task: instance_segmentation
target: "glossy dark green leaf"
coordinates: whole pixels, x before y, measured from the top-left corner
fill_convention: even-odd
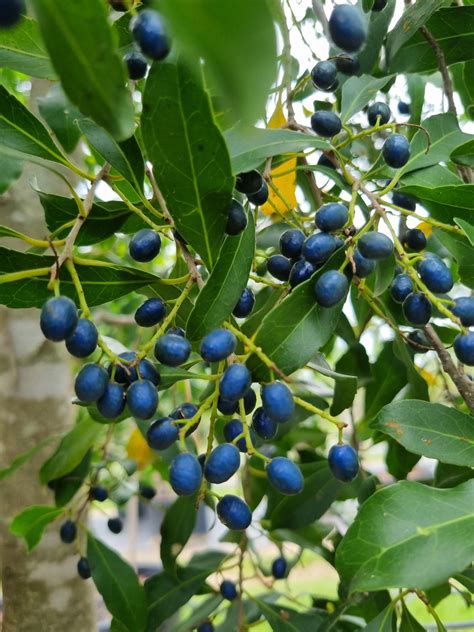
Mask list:
[[[470,288],[474,290],[474,263],[473,250],[471,244],[464,236],[437,230],[435,232],[438,239],[453,256],[457,261],[459,266],[458,270],[461,281]]]
[[[373,291],[375,296],[379,296],[387,290],[393,280],[395,268],[396,265],[394,256],[391,256],[381,261],[377,262],[375,273],[375,282]]]
[[[402,616],[400,621],[399,632],[424,632],[425,628],[418,622],[410,612],[406,606],[404,601],[402,601]]]
[[[142,132],[146,152],[154,167],[154,174],[179,232],[201,256],[209,268],[213,267],[224,239],[228,208],[230,203],[233,185],[230,162],[225,142],[213,118],[209,98],[202,85],[182,63],[162,62],[153,65],[147,80],[143,99]]]
[[[369,362],[365,348],[359,342],[349,348],[345,354],[337,361],[335,368],[337,373],[345,375],[355,379],[348,380],[340,379],[336,379],[335,383],[333,401],[331,407],[331,415],[338,415],[344,410],[352,405],[355,396],[359,385],[362,385],[370,379],[371,375]]]
[[[474,593],[474,567],[470,566],[462,571],[453,575],[454,579],[455,579],[468,589],[472,593]]]
[[[364,629],[367,632],[395,632],[396,628],[396,619],[393,605],[391,603],[381,612],[375,618],[370,621]]]
[[[9,466],[0,469],[0,481],[6,478],[15,472],[26,463],[38,452],[54,440],[54,436],[50,436],[37,443],[27,450],[18,455],[10,464]]]
[[[193,379],[193,372],[182,369],[178,367],[170,367],[163,365],[159,365],[158,368],[160,375],[161,380],[159,386],[159,390],[164,390],[168,388],[172,385],[179,381]]]
[[[350,77],[344,84],[342,88],[341,119],[344,124],[355,114],[361,111],[377,94],[388,82],[393,76],[388,76],[377,79],[368,75]]]
[[[21,175],[23,168],[23,161],[15,156],[10,155],[3,153],[1,146],[0,149],[0,195],[6,192],[9,188]]]
[[[192,533],[196,522],[196,496],[190,497],[180,497],[167,509],[160,531],[161,536],[160,555],[164,570],[170,573],[174,573],[176,568],[176,559],[184,547]]]
[[[393,343],[389,342],[384,347],[372,367],[373,380],[366,386],[365,401],[365,413],[366,419],[370,419],[375,416],[382,407],[393,399],[407,383],[406,371],[403,363],[395,356],[393,348]]]
[[[406,76],[407,82],[408,93],[410,100],[410,123],[419,125],[421,121],[421,118],[424,102],[426,84],[426,80],[422,75],[414,74],[410,74]],[[413,127],[408,129],[408,138],[411,139],[418,129]]]
[[[336,554],[336,567],[343,581],[350,586],[350,592],[412,586],[424,589],[438,585],[454,573],[462,570],[471,560],[474,554],[474,540],[462,536],[474,528],[474,515],[472,504],[474,481],[470,481],[455,488],[438,490],[419,483],[403,481],[377,491],[363,504],[355,520],[338,546]]]
[[[434,481],[433,483],[436,488],[443,488],[454,487],[461,483],[474,478],[474,472],[473,468],[454,465],[438,462],[435,472]]]
[[[134,132],[134,110],[131,94],[126,85],[125,66],[121,59],[107,19],[107,9],[103,0],[88,0],[87,4],[79,0],[70,0],[66,3],[56,0],[33,0],[32,3],[44,41],[54,67],[61,80],[64,91],[72,103],[78,106],[83,114],[92,118],[119,140],[128,139]]]
[[[453,161],[459,164],[474,167],[474,140],[471,140],[459,146],[451,153],[451,157]]]
[[[201,339],[211,330],[222,325],[223,321],[230,316],[247,284],[253,260],[255,248],[255,228],[252,216],[249,214],[247,228],[237,236],[227,236],[221,248],[215,265],[204,287],[200,292],[187,322],[186,331],[188,338],[192,341],[197,341]]]
[[[400,191],[403,186],[439,187],[452,184],[456,185],[460,185],[463,183],[459,176],[454,173],[446,167],[439,164],[437,164],[408,173],[403,175],[401,180]]]
[[[387,439],[388,448],[385,460],[388,472],[395,478],[398,480],[404,480],[416,464],[420,459],[420,455],[413,454],[407,450],[398,442],[390,438]]]
[[[38,107],[42,117],[53,131],[57,139],[67,153],[73,152],[80,138],[80,132],[75,122],[81,115],[79,111],[65,96],[59,84],[54,84],[45,97],[38,98]]]
[[[24,17],[15,27],[6,29],[2,28],[0,32],[0,67],[7,68],[35,77],[52,80],[55,80],[55,73],[53,69],[40,34],[37,23],[31,17]]]
[[[90,448],[84,456],[80,463],[72,470],[67,474],[60,478],[49,482],[53,487],[55,501],[56,507],[62,507],[68,503],[82,486],[86,477],[89,474],[92,451]]]
[[[15,516],[10,525],[10,530],[12,534],[24,538],[27,545],[28,551],[31,551],[39,542],[47,525],[63,513],[65,509],[50,506],[40,505],[34,505],[27,508]]]
[[[474,226],[471,224],[460,218],[454,218],[454,220],[458,226],[462,229],[465,235],[468,239],[473,247],[474,245]]]
[[[474,223],[474,184],[452,184],[448,185],[435,187],[431,186],[410,185],[402,187],[403,192],[414,195],[422,202],[423,206],[432,213],[433,217],[447,223],[454,223],[454,217],[460,217],[469,222]]]
[[[87,558],[90,564],[92,577],[97,589],[101,595],[109,612],[130,632],[144,632],[146,619],[146,606],[145,593],[133,568],[114,551],[88,533],[87,544]]]
[[[453,408],[439,404],[415,400],[395,402],[384,407],[372,423],[372,427],[390,436],[401,444],[411,452],[456,465],[474,466],[474,427],[472,423],[472,417]]]
[[[367,41],[369,45],[364,46],[357,56],[360,64],[361,72],[365,74],[373,74],[373,70],[379,58],[381,49],[387,34],[388,28],[394,13],[396,2],[395,0],[388,0],[387,4],[383,11],[379,12],[371,12],[368,23]]]
[[[470,120],[474,120],[474,60],[471,60],[464,63],[456,64],[450,67],[450,72],[453,78],[455,90],[458,93],[464,108],[466,114]],[[474,162],[474,156],[471,152],[471,162]]]
[[[406,374],[410,391],[406,395],[406,399],[410,398],[429,401],[429,393],[427,381],[420,374],[419,369],[415,366],[413,350],[405,343],[404,343],[400,337],[396,337],[393,344],[393,349],[397,358],[402,361],[406,368]]]

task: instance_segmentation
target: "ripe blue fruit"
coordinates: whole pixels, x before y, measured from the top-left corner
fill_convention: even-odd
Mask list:
[[[336,242],[334,236],[325,232],[321,232],[312,235],[307,238],[303,246],[303,255],[305,259],[314,265],[320,264],[327,260],[336,249]]]
[[[428,339],[422,330],[415,329],[409,333],[407,339],[409,344],[416,353],[426,353],[432,347]]]
[[[127,402],[131,415],[137,418],[145,420],[150,418],[155,414],[158,403],[158,395],[156,387],[153,383],[147,380],[140,380],[132,383],[129,387],[127,393]]]
[[[334,44],[346,52],[355,52],[359,50],[365,42],[366,36],[366,27],[363,19],[359,11],[354,7],[350,5],[337,5],[332,12],[329,21],[329,31]]]
[[[257,400],[255,392],[251,389],[249,389],[244,396],[243,401],[244,399],[244,409],[246,414],[249,414],[254,410],[256,403]]]
[[[355,274],[360,278],[364,278],[370,275],[374,271],[375,267],[375,261],[364,257],[357,248],[354,251],[353,257],[356,268]]]
[[[184,402],[184,403],[175,408],[170,414],[169,417],[176,420],[189,419],[193,417],[197,413],[198,409],[196,405],[192,403],[188,402]]]
[[[383,125],[389,122],[391,115],[390,108],[385,103],[381,102],[377,102],[369,106],[367,113],[368,121],[371,126],[375,126],[378,119],[379,125]]]
[[[359,469],[358,457],[356,452],[349,444],[336,444],[331,447],[328,454],[328,462],[330,470],[336,479],[345,482],[350,482],[356,477]]]
[[[0,4],[0,28],[9,28],[17,24],[21,18],[25,11],[25,7],[24,0],[3,0]]]
[[[385,142],[382,149],[383,158],[387,165],[395,169],[398,169],[402,167],[407,163],[410,156],[410,145],[408,139],[404,136],[400,134],[392,134]]]
[[[196,456],[190,453],[181,453],[174,458],[169,469],[169,481],[172,488],[178,496],[188,496],[194,494],[200,487],[202,479],[202,468]]]
[[[90,566],[88,561],[86,557],[82,557],[78,560],[77,565],[77,571],[79,576],[83,579],[87,579],[91,577],[91,571]]]
[[[202,341],[200,348],[200,353],[203,359],[207,362],[217,362],[226,359],[229,355],[235,351],[237,341],[235,335],[227,329],[222,328],[211,331]]]
[[[233,311],[233,315],[239,318],[244,318],[248,316],[252,311],[254,307],[255,303],[255,296],[251,288],[246,287],[243,291]]]
[[[90,498],[99,502],[103,502],[108,498],[108,494],[107,490],[103,487],[98,485],[95,485],[90,488]]]
[[[372,11],[376,12],[380,12],[381,11],[386,7],[388,0],[375,0],[373,5],[372,7]]]
[[[213,625],[210,621],[205,621],[198,626],[197,631],[198,632],[214,632],[215,629]]]
[[[248,172],[243,172],[237,175],[236,179],[235,188],[240,192],[248,195],[256,193],[260,190],[263,185],[264,180],[261,174],[257,170],[253,170]]]
[[[63,296],[59,296],[48,299],[42,308],[40,318],[40,326],[44,336],[48,339],[55,342],[64,340],[73,333],[78,323],[77,308],[73,301],[67,297]]]
[[[142,303],[135,313],[135,320],[138,325],[142,327],[152,327],[162,321],[166,315],[167,311],[166,307],[162,300],[158,298],[150,298]]]
[[[185,337],[185,331],[183,328],[179,327],[172,327],[167,330],[167,333],[172,334],[178,335],[182,337]]]
[[[129,254],[136,262],[147,262],[151,261],[159,254],[161,247],[161,239],[158,233],[150,229],[142,229],[133,236],[129,244]]]
[[[411,112],[411,104],[407,102],[402,101],[398,101],[398,110],[400,114],[405,115],[409,115]]]
[[[347,54],[339,54],[335,59],[336,66],[338,71],[345,75],[350,76],[358,74],[360,70],[360,63],[357,57],[353,55]]]
[[[321,275],[316,282],[314,290],[317,303],[324,307],[332,307],[339,303],[346,296],[348,289],[348,281],[346,276],[341,272],[334,270],[329,270]]]
[[[82,367],[76,377],[75,382],[75,392],[79,400],[84,403],[91,403],[96,401],[101,398],[107,389],[108,381],[108,374],[106,370],[97,364],[89,363]]]
[[[314,132],[320,136],[327,138],[335,136],[341,131],[342,125],[340,117],[334,112],[323,110],[315,112],[311,117],[311,126]]]
[[[223,598],[232,601],[237,598],[237,590],[235,584],[229,580],[224,580],[220,586],[220,592]]]
[[[239,401],[229,400],[224,399],[219,395],[217,408],[222,414],[227,415],[231,415],[239,410]],[[250,414],[255,407],[256,403],[256,397],[255,392],[251,389],[249,389],[244,396],[244,409],[246,414]]]
[[[265,440],[271,440],[276,436],[277,432],[277,422],[266,414],[263,407],[258,407],[255,411],[252,418],[252,427],[256,434],[261,438]]]
[[[240,451],[236,446],[230,443],[223,443],[212,450],[206,461],[204,471],[204,475],[208,482],[217,484],[227,481],[238,469],[240,465]]]
[[[228,215],[225,232],[229,235],[235,235],[239,234],[246,228],[248,221],[247,216],[243,207],[241,203],[237,199],[232,199],[228,212]]]
[[[155,488],[149,485],[139,483],[139,495],[143,498],[147,500],[151,500],[155,497],[157,492]]]
[[[250,510],[246,503],[241,499],[234,495],[227,494],[220,499],[216,508],[219,519],[228,529],[240,531],[246,529],[250,524],[252,519],[252,515]]]
[[[239,363],[235,363],[227,367],[220,380],[219,387],[220,396],[224,399],[230,401],[236,401],[242,398],[250,388],[251,382],[251,376],[249,371],[245,365]]]
[[[264,180],[261,188],[256,192],[247,196],[249,202],[257,206],[261,206],[267,202],[269,195],[269,191],[267,183]]]
[[[71,355],[81,358],[86,357],[92,353],[96,349],[98,337],[98,332],[93,322],[85,318],[79,319],[73,332],[65,340],[65,344],[67,349]]]
[[[289,229],[282,233],[279,242],[280,252],[286,257],[290,259],[298,257],[301,255],[302,249],[305,239],[304,233],[298,229]]]
[[[157,386],[160,382],[160,377],[159,373],[153,364],[149,360],[145,359],[141,360],[138,364],[138,371],[136,364],[132,365],[129,363],[136,363],[137,359],[136,353],[127,351],[122,353],[118,356],[120,360],[124,360],[123,366],[117,365],[115,371],[115,381],[121,384],[128,384],[135,381],[139,378],[139,373],[141,378],[151,381]],[[111,377],[113,369],[112,363],[108,368],[108,373]]]
[[[131,30],[133,37],[143,54],[155,60],[162,60],[170,53],[170,44],[165,32],[164,26],[161,17],[159,13],[153,10],[145,10],[140,12],[136,18],[131,23]]]
[[[137,52],[132,52],[125,55],[124,58],[127,67],[129,78],[133,80],[138,80],[144,78],[146,74],[148,66],[147,60],[141,53]]]
[[[124,409],[126,404],[124,387],[120,384],[109,382],[103,395],[96,401],[97,408],[101,415],[107,419],[115,419],[120,416]]]
[[[332,61],[320,61],[315,65],[311,71],[311,78],[315,87],[325,91],[331,90],[335,83],[337,78],[337,69],[335,65]]]
[[[154,350],[155,357],[163,364],[176,367],[183,363],[188,359],[191,352],[191,346],[188,340],[178,335],[167,333],[159,338],[155,345]]]
[[[77,531],[76,523],[71,520],[67,520],[60,526],[60,537],[61,541],[67,544],[72,543],[76,539]]]
[[[280,382],[275,382],[262,386],[261,394],[263,409],[267,416],[279,423],[283,423],[289,420],[294,412],[295,405],[291,391],[286,385]]]
[[[431,304],[424,293],[411,293],[406,298],[402,306],[405,317],[410,323],[417,325],[426,325],[430,320],[432,311]]]
[[[317,162],[318,165],[332,169],[336,170],[336,166],[335,164],[330,158],[323,153],[322,153]]]
[[[272,256],[267,259],[267,269],[270,274],[275,278],[282,281],[288,281],[292,266],[292,262],[287,258],[282,255],[278,254]]]
[[[392,254],[394,246],[389,237],[379,232],[371,231],[366,233],[358,240],[357,245],[360,252],[363,256],[369,259],[379,260],[388,258]]]
[[[414,288],[414,285],[412,280],[408,274],[403,273],[395,276],[390,288],[390,292],[392,297],[395,302],[402,304],[409,294],[413,292]]]
[[[241,420],[237,419],[232,419],[225,424],[223,430],[224,438],[228,443],[232,443],[237,436],[242,435],[243,431],[243,425]],[[236,445],[240,452],[247,453],[247,445],[245,437],[238,440]],[[252,444],[255,444],[256,440],[255,435],[251,428],[250,432],[250,436]]]
[[[464,364],[468,366],[474,366],[474,332],[469,332],[466,334],[458,334],[454,341],[454,351],[459,361]]]
[[[415,252],[419,252],[426,248],[427,241],[426,236],[422,230],[416,228],[412,229],[409,229],[405,234],[403,238],[403,245],[408,249]]]
[[[415,211],[417,202],[416,199],[412,196],[394,191],[393,190],[392,197],[392,201],[394,205],[398,206],[407,210]]]
[[[462,297],[455,299],[455,305],[451,309],[454,314],[459,317],[463,325],[468,327],[474,325],[474,297],[468,296],[470,297]]]
[[[281,579],[285,577],[287,572],[287,563],[285,557],[279,557],[274,560],[272,564],[272,574],[275,579]]]
[[[115,534],[119,534],[123,529],[123,524],[122,520],[118,517],[114,517],[116,518],[110,518],[107,523],[107,525],[110,531]]]
[[[271,460],[266,469],[269,482],[281,493],[285,495],[295,495],[300,493],[304,486],[304,480],[301,471],[297,465],[287,458],[283,457],[276,457]]]
[[[422,280],[430,291],[434,293],[445,293],[450,291],[454,285],[454,281],[451,272],[444,262],[440,259],[429,257],[419,263],[417,270]]]
[[[149,446],[155,450],[164,450],[170,447],[179,437],[179,431],[178,426],[174,424],[172,419],[168,417],[164,417],[156,420],[149,426],[146,437]]]
[[[290,273],[289,282],[291,287],[295,287],[310,278],[317,268],[310,262],[303,259],[299,259],[301,260],[296,261],[292,267]]]
[[[145,380],[151,381],[155,386],[159,385],[160,381],[160,375],[158,371],[154,365],[147,359],[144,359],[139,362],[138,367],[138,372],[140,377]]]
[[[321,231],[332,232],[340,229],[347,223],[349,215],[347,205],[340,203],[328,203],[319,208],[315,216],[315,221],[316,225]]]

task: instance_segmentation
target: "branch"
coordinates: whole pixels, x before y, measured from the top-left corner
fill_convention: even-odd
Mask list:
[[[437,60],[438,68],[442,76],[444,88],[444,91],[448,101],[448,111],[457,116],[456,106],[454,100],[454,89],[447,65],[443,50],[429,30],[424,26],[420,27],[420,31],[433,50]]]

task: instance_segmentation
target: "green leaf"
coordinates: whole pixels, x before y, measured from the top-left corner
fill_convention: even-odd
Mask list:
[[[374,4],[374,0],[362,0],[362,4],[363,10],[366,14],[367,13],[372,10],[373,4]]]
[[[474,222],[474,184],[452,184],[438,187],[428,186],[410,185],[401,187],[399,190],[416,196],[435,218],[447,223],[454,223],[454,218],[461,216],[468,222]]]
[[[127,563],[115,552],[88,533],[87,544],[87,556],[91,569],[91,574],[98,591],[102,596],[109,612],[130,632],[141,632],[145,629],[146,611],[145,593],[133,568]]]
[[[134,132],[134,111],[131,93],[126,86],[125,66],[120,57],[108,20],[108,14],[105,3],[101,0],[90,0],[85,4],[80,0],[70,0],[66,3],[56,0],[33,0],[32,4],[37,17],[44,41],[54,67],[60,78],[64,91],[72,103],[78,106],[83,114],[92,118],[119,140],[128,139]]]
[[[389,604],[383,611],[379,613],[375,619],[371,620],[368,624],[364,629],[365,632],[395,632],[396,628],[396,619],[393,605]]]
[[[325,270],[339,267],[342,259],[342,253],[335,253],[324,267],[320,268],[310,279],[294,288],[291,294],[265,316],[257,332],[255,342],[285,374],[290,374],[305,365],[322,346],[328,341],[336,326],[338,317],[342,310],[343,302],[332,308],[322,308],[316,303],[314,295],[314,283]],[[261,380],[268,379],[268,370],[255,355],[252,355],[247,364],[256,379]]]
[[[465,587],[472,593],[474,593],[474,569],[471,565],[461,572],[453,574],[453,578]]]
[[[451,154],[451,159],[455,162],[459,164],[469,166],[474,168],[474,140],[470,140],[456,148]]]
[[[439,165],[434,165],[404,174],[401,180],[401,187],[406,186],[437,187],[452,184],[459,185],[463,184],[461,179],[446,167]]]
[[[230,3],[224,3],[213,0],[194,0],[192,8],[192,20],[189,19],[189,0],[161,0],[158,5],[170,24],[170,29],[191,61],[201,58],[205,60],[205,68],[209,71],[219,97],[223,97],[226,105],[231,111],[234,120],[242,120],[252,123],[264,113],[270,87],[277,77],[277,58],[276,35],[271,12],[269,6],[266,2],[255,3],[254,0],[236,0]],[[238,51],[237,55],[229,54],[229,51]]]
[[[2,28],[0,32],[0,67],[7,68],[35,77],[52,80],[55,80],[55,74],[41,38],[37,23],[31,18],[24,16],[15,27],[6,29]]]
[[[59,84],[56,84],[51,87],[46,97],[38,98],[38,107],[42,117],[53,131],[56,137],[67,153],[72,153],[76,147],[80,137],[80,133],[75,122],[77,118],[82,117],[78,109],[66,98]]]
[[[359,112],[367,105],[370,100],[374,99],[378,92],[391,80],[392,75],[380,78],[374,78],[368,75],[354,76],[349,78],[342,87],[341,119],[344,125],[355,114]]]
[[[385,588],[412,587],[423,589],[434,587],[444,581],[454,573],[460,571],[472,560],[474,553],[474,540],[462,536],[474,528],[474,514],[472,504],[474,481],[470,481],[455,488],[438,490],[419,483],[403,481],[378,491],[363,504],[356,518],[336,550],[336,567],[343,581],[350,585],[350,591],[371,591]]]
[[[455,217],[454,220],[457,225],[461,228],[468,239],[472,246],[474,246],[474,226],[472,225],[460,218]]]
[[[420,460],[420,456],[408,451],[400,444],[390,438],[387,440],[388,448],[385,460],[388,472],[395,478],[398,480],[404,480],[416,464]]]
[[[371,44],[366,46],[357,54],[359,61],[362,74],[374,74],[374,67],[379,59],[381,49],[387,34],[388,28],[393,16],[396,4],[396,0],[388,0],[387,4],[383,11],[379,12],[371,12],[368,23],[367,41]]]
[[[0,469],[0,481],[6,478],[12,474],[23,465],[29,461],[33,456],[51,442],[56,437],[50,436],[44,439],[27,450],[18,455],[7,467]]]
[[[160,531],[161,536],[160,555],[164,570],[170,573],[174,573],[176,568],[176,559],[186,544],[194,529],[196,518],[196,496],[190,497],[181,497],[176,500],[166,512]]]
[[[473,56],[474,44],[474,15],[470,7],[450,7],[436,12],[426,23],[427,28],[443,51],[446,64],[448,65],[471,60]],[[416,32],[395,54],[390,49],[390,56],[389,71],[398,73],[413,72],[432,72],[438,68],[437,58],[430,44],[420,32]],[[405,15],[410,11],[411,7],[405,11]],[[389,35],[389,43],[392,35]]]
[[[69,432],[65,434],[54,454],[42,465],[40,472],[40,480],[44,483],[59,478],[73,470],[82,460],[85,454],[94,443],[103,431],[102,426],[88,419],[84,419],[76,424]]]
[[[0,86],[0,146],[12,151],[61,163],[66,162],[58,148],[53,142],[49,133],[39,120],[15,97],[7,91],[4,86]]]
[[[161,390],[165,390],[175,383],[179,381],[193,379],[193,372],[182,369],[178,367],[170,367],[163,365],[159,365],[158,368],[160,375],[161,380],[158,389]]]
[[[399,632],[424,632],[425,628],[415,619],[408,609],[403,600],[402,601],[402,615],[400,623]]]
[[[438,488],[444,488],[455,487],[461,483],[474,478],[474,470],[469,467],[464,467],[442,463],[439,461],[436,467],[433,485]]]
[[[7,191],[13,182],[19,178],[23,169],[23,161],[11,155],[5,154],[0,146],[0,196]]]
[[[143,99],[142,132],[145,148],[154,168],[154,174],[179,232],[201,256],[209,268],[213,267],[225,235],[225,228],[233,185],[230,162],[225,142],[213,118],[208,96],[201,84],[182,63],[161,62],[153,65],[147,80]]]
[[[474,427],[471,416],[444,405],[416,400],[405,400],[387,405],[382,409],[377,417],[372,423],[372,427],[390,436],[411,452],[452,464],[474,466]]]
[[[375,283],[373,291],[375,296],[379,296],[387,290],[394,278],[395,264],[395,259],[393,255],[381,261],[378,261],[375,270]]]
[[[426,380],[421,376],[419,371],[414,362],[414,353],[412,349],[397,336],[394,340],[393,347],[394,352],[397,358],[402,361],[406,368],[406,374],[409,386],[409,391],[406,395],[406,399],[416,399],[429,401],[429,392]]]
[[[187,632],[196,628],[212,614],[218,607],[221,603],[223,599],[220,594],[213,594],[203,601],[196,607],[194,607],[191,615],[184,621],[174,625],[174,632]]]
[[[64,512],[65,509],[42,505],[35,505],[27,508],[15,516],[10,525],[10,530],[12,534],[21,537],[25,539],[27,545],[28,551],[31,551],[39,542],[47,525]]]
[[[186,331],[188,338],[192,341],[197,341],[204,337],[208,332],[222,324],[224,320],[230,316],[247,284],[255,250],[255,228],[252,215],[248,214],[248,227],[237,236],[227,236],[221,248],[215,265],[204,287],[200,292],[187,322]]]
[[[295,131],[258,128],[241,125],[238,125],[226,131],[224,135],[230,154],[233,174],[249,171],[260,166],[267,158],[281,154],[291,154],[307,148],[326,150],[330,149],[330,145],[327,141]]]
[[[338,375],[342,375],[345,379],[341,377],[335,379],[335,384],[333,400],[330,411],[332,415],[338,415],[344,410],[352,405],[355,396],[359,385],[363,385],[364,381],[370,380],[370,366],[367,354],[365,348],[359,342],[349,348],[345,354],[340,358],[336,364],[335,368]]]
[[[421,118],[424,102],[426,83],[425,79],[423,76],[416,74],[411,74],[406,76],[407,82],[408,93],[410,100],[410,105],[411,109],[410,118],[410,123],[419,125],[421,122]],[[408,128],[408,137],[411,139],[416,132],[416,128]]]
[[[450,67],[450,71],[453,79],[456,92],[458,93],[464,108],[466,114],[470,120],[474,120],[474,61],[472,60],[464,63],[456,64]],[[474,157],[471,151],[471,162],[474,162]]]
[[[80,463],[72,470],[65,475],[52,481],[48,481],[49,485],[54,488],[54,493],[55,503],[57,507],[62,507],[68,503],[75,495],[77,491],[81,488],[86,477],[89,474],[92,452],[90,448],[84,456]]]
[[[263,599],[252,598],[252,601],[257,604],[262,613],[274,632],[317,632],[323,622],[321,615],[314,611],[308,612],[298,612],[285,606],[266,603]]]
[[[471,289],[474,289],[474,260],[472,247],[469,241],[463,236],[439,230],[435,231],[436,236],[447,249],[454,257],[458,263],[459,267],[458,271],[462,282]]]
[[[404,364],[395,356],[392,342],[387,342],[372,367],[372,372],[373,380],[366,386],[365,401],[365,418],[370,419],[375,416],[382,407],[393,399],[407,383],[407,378]]]

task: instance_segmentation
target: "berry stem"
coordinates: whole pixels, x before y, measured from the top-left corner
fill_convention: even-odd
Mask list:
[[[420,215],[413,211],[408,210],[391,203],[385,201],[384,205],[394,209],[404,215],[412,217],[445,231],[452,232],[462,235],[463,231],[457,226],[446,224],[438,221],[430,217],[424,217]]]
[[[38,276],[42,276],[46,275],[50,273],[50,267],[45,268],[40,268],[29,270],[23,270],[16,272],[8,273],[0,275],[0,284],[12,282],[28,278],[33,278]]]
[[[293,396],[294,402],[298,405],[307,410],[316,414],[327,421],[335,425],[339,428],[344,428],[348,425],[344,422],[342,422],[323,410],[304,400],[296,396]]]

